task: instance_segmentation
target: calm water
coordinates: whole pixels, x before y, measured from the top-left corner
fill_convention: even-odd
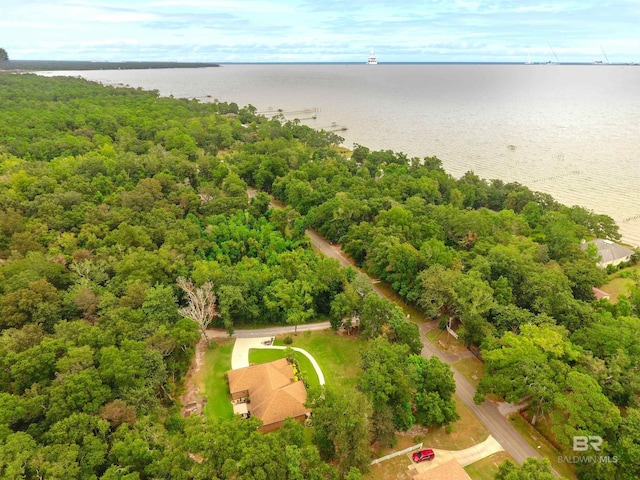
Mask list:
[[[266,115],[281,109],[287,118],[299,118],[308,125],[329,130],[347,128],[337,133],[345,138],[344,146],[351,147],[356,143],[375,149],[389,149],[417,157],[436,156],[441,159],[446,170],[457,177],[470,170],[482,177],[521,182],[533,189],[551,194],[562,203],[582,206],[611,216],[616,220],[625,241],[640,245],[640,67],[601,65],[574,66],[562,65],[380,65],[375,66],[359,65],[226,65],[220,68],[65,72],[109,84],[121,84],[157,90],[163,95],[251,104]],[[307,111],[317,109],[316,119]]]

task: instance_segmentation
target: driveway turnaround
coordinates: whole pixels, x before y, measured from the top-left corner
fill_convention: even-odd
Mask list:
[[[249,350],[254,349],[263,348],[265,344],[273,341],[273,337],[269,336],[270,337],[236,338],[236,339],[232,353],[231,362],[231,366],[232,370],[247,367],[249,366]]]
[[[282,346],[273,346],[273,337],[245,337],[236,339],[232,353],[231,362],[232,369],[237,369],[249,366],[249,349],[275,349],[284,350],[288,347]],[[290,347],[295,351],[307,357],[316,371],[320,385],[324,385],[325,381],[324,376],[315,358],[305,350],[297,347]]]
[[[493,454],[504,450],[502,446],[490,435],[485,441],[463,450],[453,451],[447,450],[433,449],[436,457],[431,461],[419,463],[412,463],[409,469],[415,469],[419,472],[423,472],[434,468],[451,460],[455,460],[463,467],[467,466]]]

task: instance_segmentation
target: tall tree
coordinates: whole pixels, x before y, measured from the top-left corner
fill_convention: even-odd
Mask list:
[[[552,471],[549,463],[547,459],[542,460],[535,458],[527,458],[523,464],[519,466],[509,460],[505,460],[499,467],[498,471],[495,476],[495,480],[555,480],[556,478]]]
[[[409,429],[414,423],[414,418],[412,414],[412,381],[407,371],[407,360],[409,356],[409,347],[401,344],[391,344],[387,339],[380,337],[369,342],[367,346],[360,352],[363,374],[358,385],[361,391],[368,395],[373,405],[373,416],[376,417],[377,424],[381,423],[381,418],[391,418],[396,427],[405,431]],[[391,411],[390,416],[385,411]]]
[[[457,420],[459,416],[456,410],[456,404],[453,398],[456,387],[451,367],[434,356],[428,359],[418,355],[411,355],[408,360],[409,370],[415,391],[414,398],[414,409],[417,423],[424,426],[440,426],[449,424]]]
[[[578,435],[598,435],[604,439],[617,429],[621,421],[620,411],[602,392],[601,388],[593,377],[586,374],[573,371],[567,375],[566,388],[564,392],[556,394],[555,401],[556,409],[552,414],[553,430],[559,442],[570,447],[572,438]]]
[[[344,476],[353,466],[362,472],[367,472],[371,457],[370,442],[367,420],[370,409],[367,399],[360,393],[356,391],[340,391],[325,387],[317,390],[311,390],[306,404],[313,409],[313,422],[314,426],[313,441],[318,448],[323,459],[336,461],[340,475]]]
[[[483,350],[483,359],[485,360],[486,372],[477,389],[475,401],[482,402],[486,393],[496,393],[504,397],[507,401],[516,403],[528,397],[529,407],[533,412],[533,424],[539,415],[547,412],[553,405],[554,398],[559,389],[558,385],[569,369],[565,362],[575,357],[575,351],[566,338],[566,331],[560,327],[545,325],[541,326],[523,325],[519,336],[509,332],[505,333],[502,338]]]
[[[193,320],[198,324],[207,343],[210,341],[207,335],[206,330],[217,315],[216,298],[213,289],[213,283],[207,282],[200,287],[196,287],[192,281],[180,276],[177,280],[178,286],[187,294],[188,302],[186,306],[179,309],[179,313],[184,317]]]
[[[9,60],[8,54],[4,48],[0,48],[0,61],[5,61]]]

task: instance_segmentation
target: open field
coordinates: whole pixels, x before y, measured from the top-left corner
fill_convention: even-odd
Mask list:
[[[249,360],[250,364],[259,364],[273,361],[286,357],[286,351],[277,349],[251,349],[249,352]],[[319,382],[318,377],[315,370],[307,357],[297,352],[294,352],[294,357],[297,361],[303,376],[310,387],[319,387]]]

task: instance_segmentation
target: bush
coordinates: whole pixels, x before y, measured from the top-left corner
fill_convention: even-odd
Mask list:
[[[293,343],[293,339],[290,337],[292,336],[288,336],[284,338],[283,342],[285,345],[289,345]]]
[[[286,347],[284,353],[285,351],[285,357],[288,361],[290,363],[294,363],[294,350],[290,347]]]

